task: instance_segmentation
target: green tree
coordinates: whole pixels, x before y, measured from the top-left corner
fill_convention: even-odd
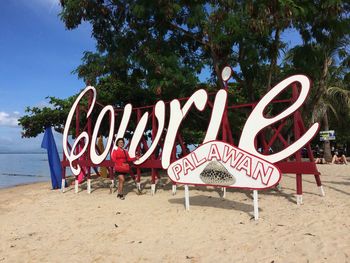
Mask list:
[[[85,52],[82,63],[75,71],[86,83],[96,86],[99,95],[98,100],[102,103],[122,107],[126,102],[130,102],[135,106],[151,105],[159,98],[166,100],[190,95],[199,85],[198,75],[206,66],[212,74],[209,82],[202,85],[209,90],[216,90],[223,87],[220,71],[224,66],[230,65],[236,69],[233,75],[235,87],[239,86],[241,90],[235,90],[235,101],[244,102],[255,101],[276,82],[284,77],[287,71],[280,66],[278,60],[288,46],[281,39],[281,34],[287,29],[298,28],[304,37],[309,30],[315,16],[322,18],[322,13],[315,8],[321,2],[331,2],[338,3],[343,1],[295,1],[291,0],[255,1],[250,0],[236,1],[178,1],[162,0],[158,1],[136,0],[61,0],[62,7],[61,18],[68,29],[74,29],[84,22],[92,24],[92,35],[97,41],[96,52]],[[24,136],[36,136],[35,132],[27,132],[27,123],[38,114],[29,108],[29,115],[24,117],[28,122],[23,122]],[[195,135],[187,138],[199,138],[198,133],[204,124],[200,122],[189,123]],[[345,11],[335,9],[334,17],[341,16]],[[339,23],[332,23],[329,27],[333,30]],[[35,129],[37,133],[44,128]]]
[[[316,1],[317,5],[312,1],[308,1],[305,8],[306,12],[296,24],[296,27],[299,31],[302,37],[304,43],[290,51],[290,57],[293,65],[296,72],[302,72],[308,74],[313,81],[314,87],[306,105],[307,111],[312,113],[310,120],[311,122],[320,121],[324,130],[329,130],[330,112],[338,119],[339,107],[335,106],[340,103],[333,98],[341,98],[345,104],[340,104],[348,108],[348,92],[345,88],[343,80],[349,71],[349,66],[348,59],[349,55],[350,33],[350,19],[349,15],[350,9],[350,5],[349,1],[335,1]],[[331,158],[330,142],[326,141],[324,145],[325,147],[325,157],[328,162]]]

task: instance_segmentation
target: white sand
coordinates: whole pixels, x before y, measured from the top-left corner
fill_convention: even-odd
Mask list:
[[[164,186],[160,186],[155,196],[150,195],[149,177],[142,177],[146,195],[137,195],[133,184],[128,181],[126,189],[128,193],[125,200],[117,200],[116,194],[109,195],[108,180],[103,186],[97,179],[93,183],[93,191],[90,195],[84,190],[75,195],[73,187],[69,187],[65,194],[50,190],[50,183],[39,183],[0,190],[0,263],[5,262],[216,262],[350,262],[350,165],[318,165],[326,196],[321,197],[313,176],[303,175],[303,205],[296,205],[295,190],[295,175],[284,175],[281,182],[281,191],[271,190],[259,192],[260,219],[256,221],[252,220],[252,192],[231,189],[227,191],[226,199],[220,198],[218,189],[201,187],[190,187],[190,211],[184,210],[184,187],[179,187],[176,196],[171,196],[171,186],[165,176],[161,181]]]

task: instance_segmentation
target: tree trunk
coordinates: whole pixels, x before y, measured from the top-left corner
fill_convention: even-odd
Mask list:
[[[319,109],[320,104],[322,103],[322,99],[326,92],[326,80],[328,73],[329,66],[332,62],[332,58],[325,55],[325,57],[323,63],[322,74],[319,82],[318,91],[315,96],[313,100],[313,105],[314,105],[312,113],[312,117],[314,121],[316,114]],[[328,122],[328,117],[327,120]]]
[[[327,162],[331,162],[332,160],[332,156],[331,152],[330,141],[328,140],[327,139],[324,143],[324,157]],[[328,115],[326,111],[323,118],[324,128],[325,130],[329,130],[329,128]]]
[[[245,52],[245,47],[243,43],[239,43],[239,47],[238,62],[239,66],[240,64],[242,74],[243,76],[243,86],[241,83],[241,87],[245,88],[247,91],[247,95],[250,102],[254,102],[255,101],[255,97],[252,82],[253,84],[253,82],[252,78],[248,77],[247,70],[248,72],[248,70],[244,62]]]
[[[222,69],[220,69],[219,64],[219,59],[214,50],[214,47],[211,46],[211,54],[213,61],[213,65],[215,73],[217,77],[217,79],[219,86],[220,89],[224,88],[224,84],[222,79],[221,72]]]
[[[271,88],[272,77],[274,73],[277,63],[279,41],[280,39],[280,29],[278,28],[275,33],[275,37],[272,45],[271,54],[271,61],[268,74],[267,90],[268,92]]]

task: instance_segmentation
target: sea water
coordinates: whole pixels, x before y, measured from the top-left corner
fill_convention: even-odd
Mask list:
[[[48,161],[47,153],[0,153],[0,188],[10,187],[15,185],[31,183],[43,181],[51,181],[49,164]]]

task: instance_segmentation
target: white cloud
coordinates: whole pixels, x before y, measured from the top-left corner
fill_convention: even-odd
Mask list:
[[[0,145],[7,144],[12,144],[13,142],[12,138],[3,136],[0,136]]]
[[[8,113],[0,111],[0,126],[14,127],[18,127],[18,118],[20,117],[19,112]]]
[[[33,2],[39,4],[46,7],[49,7],[50,9],[54,7],[58,7],[60,3],[60,1],[58,0],[36,0],[32,1],[33,4]]]
[[[55,107],[47,101],[41,100],[43,101],[39,101],[35,106],[36,107],[40,108],[38,109],[43,109],[45,107],[52,109],[55,109]]]
[[[17,0],[18,5],[19,4],[24,5],[32,10],[37,12],[38,11],[42,9],[46,10],[49,14],[53,12],[53,10],[56,14],[61,8],[60,4],[60,0],[30,0],[32,1],[24,0]]]
[[[59,0],[37,0],[35,1],[42,3],[40,4],[44,5],[49,8],[49,13],[50,13],[54,10],[56,11],[60,9],[60,5]]]

